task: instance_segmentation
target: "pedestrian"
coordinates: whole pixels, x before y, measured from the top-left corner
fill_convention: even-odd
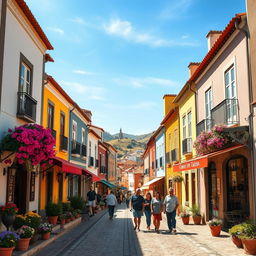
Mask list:
[[[131,196],[131,192],[129,190],[127,193],[126,200],[126,204],[127,208],[129,208]]]
[[[113,191],[111,191],[109,195],[108,194],[106,198],[107,202],[109,215],[109,219],[112,220],[113,218],[115,206],[117,205],[117,201],[116,196],[115,196]]]
[[[155,231],[159,234],[160,222],[162,219],[163,203],[161,199],[161,196],[159,192],[156,192],[155,196],[156,197],[152,199],[152,203],[153,217],[154,218],[153,221],[155,227]]]
[[[96,192],[94,190],[92,184],[90,187],[89,193],[88,191],[87,196],[90,212],[90,216],[94,216],[96,204]]]
[[[138,229],[139,232],[140,230],[141,217],[143,216],[144,204],[144,199],[141,195],[141,190],[139,187],[136,191],[136,194],[131,197],[131,210],[133,213],[134,221],[135,227],[134,225],[134,230]]]
[[[152,209],[152,197],[150,192],[149,191],[146,195],[146,197],[144,201],[144,211],[146,218],[147,229],[150,230],[151,221]]]
[[[169,230],[169,233],[172,233],[172,230],[175,235],[176,233],[176,211],[179,205],[177,197],[174,195],[174,191],[173,188],[170,188],[169,191],[169,195],[166,196],[164,202],[164,213],[166,213],[168,226]]]

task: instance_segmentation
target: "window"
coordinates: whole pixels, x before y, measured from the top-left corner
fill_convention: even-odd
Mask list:
[[[97,166],[96,162],[97,158],[97,146],[95,144],[95,167],[97,167],[96,164]]]
[[[85,133],[85,129],[83,127],[82,130],[82,145],[85,145],[86,143]]]
[[[48,105],[48,128],[53,129],[54,125],[54,106],[53,104],[49,102]]]
[[[182,118],[182,122],[183,132],[183,139],[186,139],[186,117],[185,114]]]
[[[73,119],[72,126],[72,140],[75,141],[76,141],[77,137],[77,124]]]
[[[187,115],[188,123],[188,138],[191,138],[192,136],[192,114],[190,111]]]
[[[186,198],[185,199],[187,203],[189,200],[189,175],[187,172],[185,175],[185,191],[186,189],[185,194]]]
[[[237,111],[236,92],[236,87],[235,76],[234,65],[232,65],[225,73],[225,88],[227,108],[227,120],[228,122],[232,122],[235,120],[237,120]]]
[[[89,156],[91,156],[91,153],[92,145],[91,141],[89,141]]]
[[[61,112],[60,117],[60,135],[64,135],[65,133],[65,114]]]
[[[32,68],[23,61],[21,62],[20,73],[20,92],[24,92],[30,95],[31,95],[32,91],[32,85],[31,81],[32,75]],[[24,56],[23,58],[25,58]]]
[[[205,112],[206,126],[206,130],[210,130],[211,128],[211,120],[210,122],[211,116],[211,110],[213,106],[212,97],[212,88],[209,88],[205,93]]]
[[[174,130],[174,134],[173,145],[174,145],[173,149],[177,149],[178,147],[178,130],[176,129]]]

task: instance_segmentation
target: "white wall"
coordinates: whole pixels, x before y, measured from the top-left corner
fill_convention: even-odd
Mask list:
[[[98,166],[97,168],[95,167],[96,161],[97,158],[98,160],[98,139],[91,133],[88,134],[87,150],[88,154],[87,159],[87,166],[88,170],[95,174],[96,175],[98,175]],[[94,166],[89,167],[89,156],[90,158],[89,151],[90,153],[89,149],[89,147],[90,149],[89,144],[91,140],[91,156],[94,157]],[[95,150],[95,145],[96,147],[96,153]],[[96,160],[95,157],[95,152],[96,154]]]

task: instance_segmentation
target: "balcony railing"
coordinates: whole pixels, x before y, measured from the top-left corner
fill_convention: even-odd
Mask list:
[[[106,167],[105,166],[101,166],[100,169],[100,173],[106,173]]]
[[[87,155],[87,149],[86,145],[82,145],[82,148],[81,153],[82,157],[86,157]]]
[[[212,123],[213,125],[212,119],[205,119],[201,121],[196,125],[196,133],[198,137],[202,131],[209,131],[212,127]]]
[[[166,152],[165,160],[166,164],[169,164],[171,161],[170,156],[170,152]]]
[[[187,154],[192,152],[192,138],[187,138],[183,140],[182,143],[182,152],[183,154]]]
[[[178,161],[178,150],[177,149],[173,149],[172,151],[171,149],[171,161],[174,162]]]
[[[60,150],[63,151],[67,151],[68,149],[68,138],[66,136],[62,135],[60,135]]]
[[[18,92],[18,96],[17,111],[17,117],[21,118],[27,121],[28,122],[32,122],[30,123],[36,122],[36,111],[37,101],[28,94],[25,92]]]
[[[238,99],[226,99],[221,102],[221,103],[214,107],[211,111],[211,115],[213,122],[213,126],[216,125],[231,125],[238,124],[239,122],[239,110]]]
[[[76,141],[72,140],[72,144],[71,153],[73,155],[80,155],[81,153],[81,144]]]

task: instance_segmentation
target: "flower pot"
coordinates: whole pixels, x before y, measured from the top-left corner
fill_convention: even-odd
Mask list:
[[[195,225],[200,225],[201,223],[201,221],[202,217],[200,216],[193,216],[192,219],[193,217],[193,221]]]
[[[5,215],[5,214],[1,216],[2,221],[5,226],[7,229],[8,231],[9,229],[13,224],[15,220],[16,216],[14,215]]]
[[[65,220],[65,223],[70,223],[71,219],[69,218]]]
[[[0,246],[0,255],[3,256],[11,256],[13,252],[14,248],[15,247],[7,248],[1,248]]]
[[[26,251],[28,249],[31,238],[23,238],[19,239],[17,243],[16,248],[18,251]]]
[[[218,225],[220,226],[210,226],[210,228],[212,236],[216,237],[220,236],[220,234],[222,226]]]
[[[53,225],[56,225],[57,224],[58,216],[48,216],[48,222]]]
[[[50,238],[50,234],[52,233],[48,232],[47,233],[43,233],[41,237],[43,241],[44,240],[48,240]]]
[[[190,217],[181,217],[182,219],[182,221],[184,225],[188,225],[189,223]]]
[[[75,217],[73,215],[71,218],[71,221],[74,221],[75,219]]]
[[[63,225],[64,225],[66,221],[67,220],[63,219],[61,221],[60,219],[60,224]]]
[[[256,253],[256,239],[242,239],[242,243],[246,254],[253,255],[255,255]]]
[[[239,248],[243,248],[242,240],[236,236],[233,235],[231,239],[232,239],[233,243]]]

